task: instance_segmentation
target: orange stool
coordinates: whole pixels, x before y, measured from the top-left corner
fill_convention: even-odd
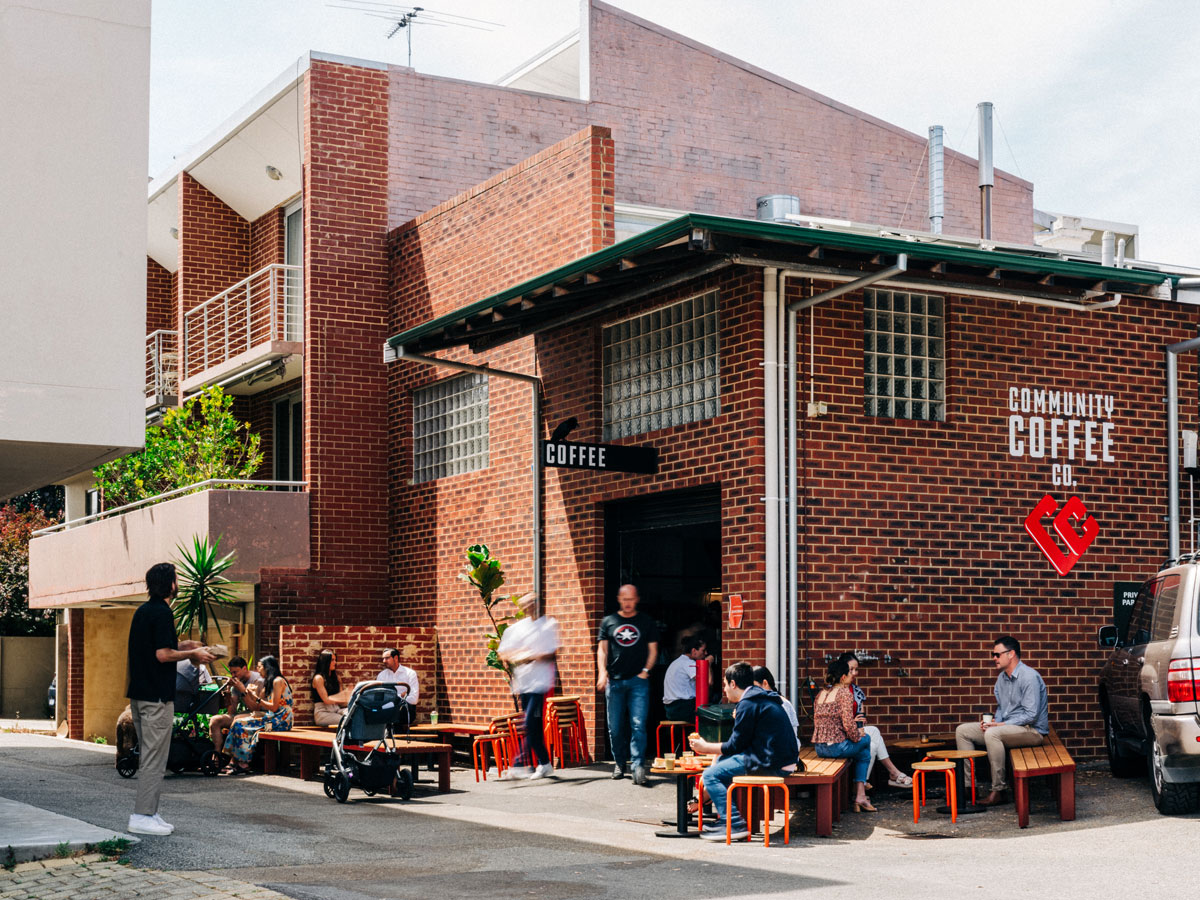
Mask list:
[[[755,787],[761,787],[764,806],[764,846],[769,846],[770,830],[771,791],[775,788],[779,788],[783,794],[785,845],[790,842],[790,796],[788,787],[784,778],[777,776],[735,776],[729,789],[726,808],[726,843],[731,844],[732,805],[738,788],[745,791],[745,807],[744,814],[748,827],[753,823],[753,793]]]
[[[475,736],[472,746],[472,756],[476,780],[479,782],[481,771],[485,782],[487,775],[487,767],[488,747],[491,747],[496,762],[497,774],[502,776],[508,765],[508,735],[504,733],[492,733]]]
[[[944,774],[946,786],[946,794],[951,811],[952,822],[956,822],[957,810],[956,777],[955,779],[956,766],[953,762],[929,760],[913,764],[913,801],[914,823],[919,822],[920,808],[925,805],[925,781],[926,773],[939,771]]]
[[[686,741],[687,729],[691,723],[677,720],[663,720],[658,725],[656,732],[656,756],[662,757],[661,742],[661,733],[664,728],[668,729],[669,733],[670,748],[669,752],[675,752],[676,741],[675,732],[679,731],[678,743],[682,747],[686,747]]]

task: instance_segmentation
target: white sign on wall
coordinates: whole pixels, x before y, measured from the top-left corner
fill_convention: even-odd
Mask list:
[[[1114,463],[1115,426],[1113,419],[1115,404],[1114,395],[1017,386],[1008,389],[1008,448],[1011,457],[1034,460],[1051,459],[1052,482],[1055,486],[1076,487],[1075,471],[1081,463]]]

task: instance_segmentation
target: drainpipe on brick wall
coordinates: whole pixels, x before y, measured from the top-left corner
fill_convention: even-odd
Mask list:
[[[543,607],[542,584],[543,529],[542,520],[542,475],[540,459],[540,450],[542,411],[542,380],[534,376],[427,356],[406,351],[403,346],[395,348],[395,358],[435,366],[521,382],[531,386],[532,441],[531,469],[534,504],[532,536],[533,552],[533,591],[537,598],[537,614],[541,616]]]
[[[765,487],[764,505],[765,523],[765,665],[783,683],[782,673],[779,666],[781,645],[780,630],[781,595],[779,581],[780,540],[779,533],[780,515],[778,417],[779,335],[779,297],[777,291],[777,268],[763,268],[763,306],[764,340],[763,344]]]

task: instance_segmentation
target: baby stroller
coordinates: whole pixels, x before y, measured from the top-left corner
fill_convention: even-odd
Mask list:
[[[166,768],[175,775],[190,771],[197,771],[210,776],[217,776],[224,761],[210,739],[206,716],[215,715],[221,704],[221,689],[227,679],[221,678],[207,685],[182,685],[177,677],[174,720]],[[116,762],[117,771],[122,777],[131,778],[138,770],[141,749],[136,745]]]
[[[362,682],[355,687],[333,741],[330,760],[325,769],[324,786],[325,794],[341,803],[347,802],[351,787],[362,789],[369,797],[384,790],[405,800],[411,799],[413,788],[412,772],[401,766],[401,756],[395,748],[396,733],[407,733],[411,718],[411,708],[405,698],[408,686],[379,682]]]

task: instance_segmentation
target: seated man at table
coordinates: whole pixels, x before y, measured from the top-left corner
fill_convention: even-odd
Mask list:
[[[419,685],[417,673],[400,662],[400,655],[398,650],[394,648],[386,648],[382,654],[382,662],[384,667],[378,675],[376,681],[396,684],[398,692],[406,699],[409,705],[410,722],[415,721],[419,692]]]
[[[747,663],[739,661],[724,671],[725,696],[736,705],[732,735],[723,743],[704,741],[696,734],[691,734],[690,743],[694,752],[721,756],[702,774],[705,790],[713,803],[716,819],[700,836],[707,840],[724,840],[727,791],[734,777],[747,774],[779,775],[796,769],[799,751],[797,739],[778,693],[765,690],[754,683],[754,668]],[[728,809],[732,841],[749,838],[749,826],[735,808]]]
[[[1015,637],[1004,635],[995,640],[992,655],[998,672],[994,692],[997,704],[994,716],[985,716],[985,721],[964,723],[956,728],[957,750],[972,750],[982,746],[987,752],[992,775],[991,791],[979,804],[987,806],[1005,802],[1006,748],[1042,745],[1049,730],[1047,689],[1039,673],[1022,662],[1020,643]]]
[[[696,716],[696,662],[708,656],[706,643],[701,636],[694,635],[685,638],[682,644],[682,653],[670,664],[665,675],[663,700],[667,720],[694,723]]]
[[[243,703],[246,693],[253,689],[260,693],[265,680],[260,674],[249,669],[245,659],[240,656],[234,656],[228,661],[229,680],[223,690],[225,697],[224,713],[212,716],[210,720],[210,737],[215,747],[219,749],[223,747],[226,733],[233,720],[238,714],[240,708],[245,709]]]

